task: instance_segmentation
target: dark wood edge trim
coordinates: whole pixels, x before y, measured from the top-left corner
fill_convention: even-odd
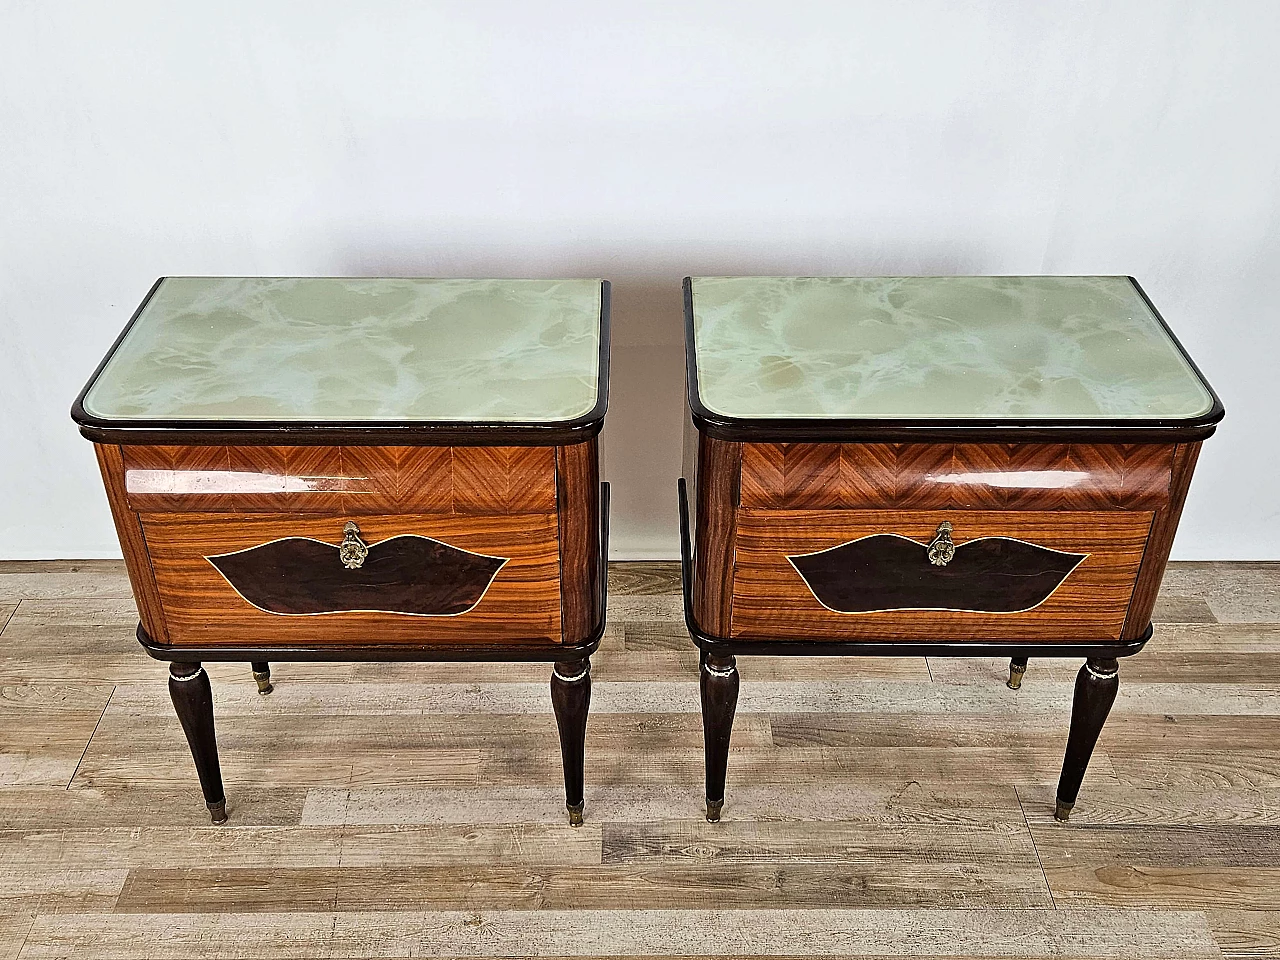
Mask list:
[[[278,645],[233,647],[229,646],[206,647],[159,644],[150,637],[142,623],[137,625],[137,639],[149,656],[161,661],[314,662],[337,661],[403,661],[420,662],[453,661],[489,662],[499,661],[566,662],[587,658],[596,652],[607,625],[607,562],[609,535],[609,486],[605,482],[601,487],[601,568],[599,580],[599,619],[590,635],[580,642],[572,644],[550,643],[542,639],[531,639],[525,643],[514,641],[502,644],[450,645],[381,644],[317,646]]]
[[[1147,306],[1170,339],[1179,353],[1210,396],[1212,402],[1210,411],[1202,417],[1206,422],[1217,424],[1225,417],[1225,408],[1216,392],[1196,363],[1135,277],[1126,277]]]
[[[460,661],[486,662],[571,661],[588,657],[596,651],[605,626],[603,620],[593,635],[584,643],[569,645],[534,639],[523,645],[512,642],[502,644],[450,645],[383,644],[316,646],[272,645],[264,646],[225,646],[209,647],[156,644],[140,622],[137,628],[137,639],[149,656],[160,661],[262,662],[404,661],[409,662]]]
[[[1153,628],[1149,623],[1141,636],[1129,642],[1104,641],[1015,643],[979,641],[960,643],[889,640],[877,641],[815,641],[772,639],[729,639],[706,633],[699,625],[693,609],[693,566],[690,546],[686,482],[681,478],[678,482],[681,547],[681,576],[685,625],[693,641],[702,651],[718,656],[742,655],[851,656],[947,656],[970,657],[1010,656],[1047,657],[1124,657],[1138,653],[1152,636]]]
[[[602,279],[597,392],[595,406],[583,416],[564,421],[540,423],[459,423],[443,421],[368,421],[336,422],[319,425],[295,421],[108,420],[88,413],[83,406],[84,399],[164,279],[157,280],[73,403],[71,415],[85,437],[98,443],[169,445],[375,445],[538,446],[571,445],[592,439],[601,431],[608,404],[610,344],[611,283]]]
[[[600,546],[596,596],[598,624],[593,633],[597,638],[602,635],[607,622],[608,574],[610,531],[611,490],[608,482],[601,482],[600,487]]]
[[[1212,435],[1225,413],[1220,400],[1135,280],[1129,278],[1213,400],[1211,409],[1201,416],[1183,419],[1123,419],[1090,421],[1037,419],[1016,422],[1005,419],[879,419],[736,418],[713,412],[700,401],[694,335],[692,277],[683,280],[684,297],[687,397],[693,421],[700,432],[715,439],[734,442],[847,442],[870,441],[893,442],[937,441],[978,442],[1050,441],[1069,442],[1171,442],[1203,439]]]

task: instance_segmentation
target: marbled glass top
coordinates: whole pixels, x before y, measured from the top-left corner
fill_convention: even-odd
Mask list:
[[[278,278],[168,278],[163,281],[86,396],[83,405],[90,415],[105,419],[149,420],[414,421],[545,423],[569,420],[590,413],[597,401],[600,336],[601,284],[599,280],[467,280]]]
[[[1212,397],[1127,277],[911,277],[907,278],[697,278],[692,281],[696,360],[700,401],[712,413],[734,418],[1031,419],[1144,419],[1197,417],[1212,409]]]

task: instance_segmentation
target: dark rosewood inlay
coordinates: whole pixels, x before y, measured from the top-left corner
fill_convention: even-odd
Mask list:
[[[787,557],[822,605],[842,614],[897,610],[950,610],[974,612],[1010,613],[1028,610],[1044,602],[1087,555],[1058,551],[1016,539],[1001,537],[985,537],[956,546],[954,557],[946,566],[935,566],[929,561],[927,545],[898,535],[876,534],[819,552]]]
[[[265,611],[287,616],[362,611],[438,616],[462,614],[477,604],[507,559],[472,553],[429,538],[406,534],[370,545],[362,567],[348,570],[340,559],[340,547],[309,538],[293,537],[267,543],[241,551],[206,558],[248,602]]]

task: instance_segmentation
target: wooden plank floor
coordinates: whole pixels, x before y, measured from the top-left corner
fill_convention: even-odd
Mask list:
[[[1050,816],[1078,661],[1033,660],[1022,691],[1006,690],[1002,660],[745,658],[724,822],[704,823],[696,654],[683,630],[674,564],[614,564],[609,628],[592,670],[595,684],[587,749],[587,825],[575,831],[566,824],[546,665],[276,664],[274,695],[258,697],[246,665],[211,665],[230,824],[210,826],[159,664],[145,657],[133,638],[135,615],[122,565],[112,562],[0,563],[0,958],[806,956],[1137,958],[1280,957],[1280,564],[1177,564],[1168,573],[1149,650],[1121,665],[1121,691],[1069,826]]]

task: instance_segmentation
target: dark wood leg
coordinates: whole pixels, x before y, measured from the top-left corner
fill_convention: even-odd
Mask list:
[[[266,662],[252,662],[251,665],[253,676],[257,684],[259,695],[269,695],[273,690],[273,686],[271,682],[270,664]]]
[[[1114,659],[1089,658],[1077,675],[1075,687],[1069,737],[1057,793],[1055,819],[1067,822],[1075,802],[1092,753],[1118,691],[1118,662]]]
[[[1009,672],[1009,678],[1006,685],[1013,690],[1018,690],[1020,687],[1027,669],[1028,657],[1014,657],[1010,659]]]
[[[591,686],[589,657],[578,661],[554,663],[551,681],[551,697],[560,737],[568,816],[570,824],[575,827],[583,825],[584,791],[585,737],[590,703]]]
[[[218,825],[227,821],[224,790],[219,765],[215,735],[211,685],[207,674],[199,662],[172,662],[170,666],[169,690],[174,707],[184,731],[194,759],[203,794],[213,822]]]
[[[701,658],[700,688],[703,719],[706,781],[706,817],[709,822],[719,822],[724,801],[727,767],[732,728],[739,691],[740,679],[734,656],[719,656],[704,653]]]

